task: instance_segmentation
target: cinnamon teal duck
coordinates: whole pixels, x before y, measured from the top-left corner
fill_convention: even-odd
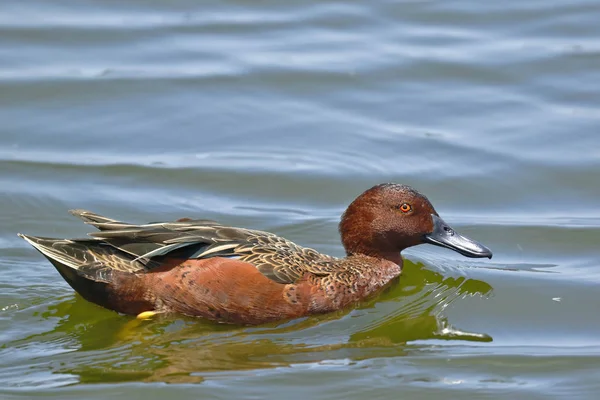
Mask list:
[[[296,244],[272,233],[227,226],[208,220],[183,219],[172,222],[135,225],[108,218],[83,210],[72,210],[71,213],[99,230],[86,239],[56,239],[19,235],[45,256],[74,290],[87,300],[120,313],[136,315],[151,315],[155,313],[178,313],[200,317],[219,322],[249,325],[335,311],[349,306],[378,292],[401,274],[403,263],[401,251],[417,244],[428,243],[454,250],[467,257],[492,257],[491,251],[480,243],[459,234],[441,219],[427,198],[409,186],[387,183],[374,186],[357,197],[342,215],[339,230],[346,257],[336,258]]]

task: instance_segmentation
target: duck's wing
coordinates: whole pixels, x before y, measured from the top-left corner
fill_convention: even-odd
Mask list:
[[[301,247],[288,240],[267,232],[224,226],[214,221],[185,219],[172,222],[135,225],[111,219],[83,210],[73,210],[72,213],[100,230],[89,235],[103,243],[131,255],[132,259],[128,265],[144,266],[140,270],[150,270],[160,265],[165,258],[172,256],[196,259],[215,257],[232,257],[252,264],[266,277],[280,283],[292,283],[308,272],[319,275],[330,274],[335,268],[335,258],[319,253],[313,249]]]

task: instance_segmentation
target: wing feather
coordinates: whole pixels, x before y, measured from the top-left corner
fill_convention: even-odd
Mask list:
[[[86,254],[81,244],[71,241],[65,241],[66,246],[57,251],[52,251],[52,246],[45,250],[65,263],[82,265],[99,262],[105,262],[108,268],[147,271],[161,264],[160,260],[175,252],[188,258],[232,257],[253,264],[262,274],[278,283],[293,283],[307,273],[323,275],[335,272],[335,258],[321,254],[312,249],[301,247],[292,242],[271,233],[222,225],[214,221],[202,219],[186,219],[170,222],[160,222],[136,225],[101,216],[86,210],[71,210],[71,213],[100,230],[89,234],[93,239],[87,241],[115,249],[99,257],[97,249],[94,254]],[[128,254],[132,260],[125,266],[110,262],[109,255],[120,251]],[[68,252],[78,252],[76,258],[71,257]]]

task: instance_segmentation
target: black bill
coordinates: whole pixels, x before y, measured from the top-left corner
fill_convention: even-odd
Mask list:
[[[478,258],[486,257],[492,259],[492,253],[490,249],[479,243],[471,239],[461,235],[456,232],[438,216],[432,214],[432,217],[434,226],[433,231],[429,234],[424,235],[423,242],[432,244],[453,250],[467,257]]]

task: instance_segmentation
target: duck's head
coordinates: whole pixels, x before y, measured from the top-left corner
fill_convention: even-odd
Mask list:
[[[385,183],[373,187],[363,193],[352,202],[343,215],[339,226],[342,242],[348,255],[363,254],[387,259],[397,262],[401,261],[400,252],[408,247],[424,243],[432,244],[453,250],[467,257],[492,257],[492,252],[480,243],[459,234],[441,219],[427,198],[409,186],[390,183]]]

